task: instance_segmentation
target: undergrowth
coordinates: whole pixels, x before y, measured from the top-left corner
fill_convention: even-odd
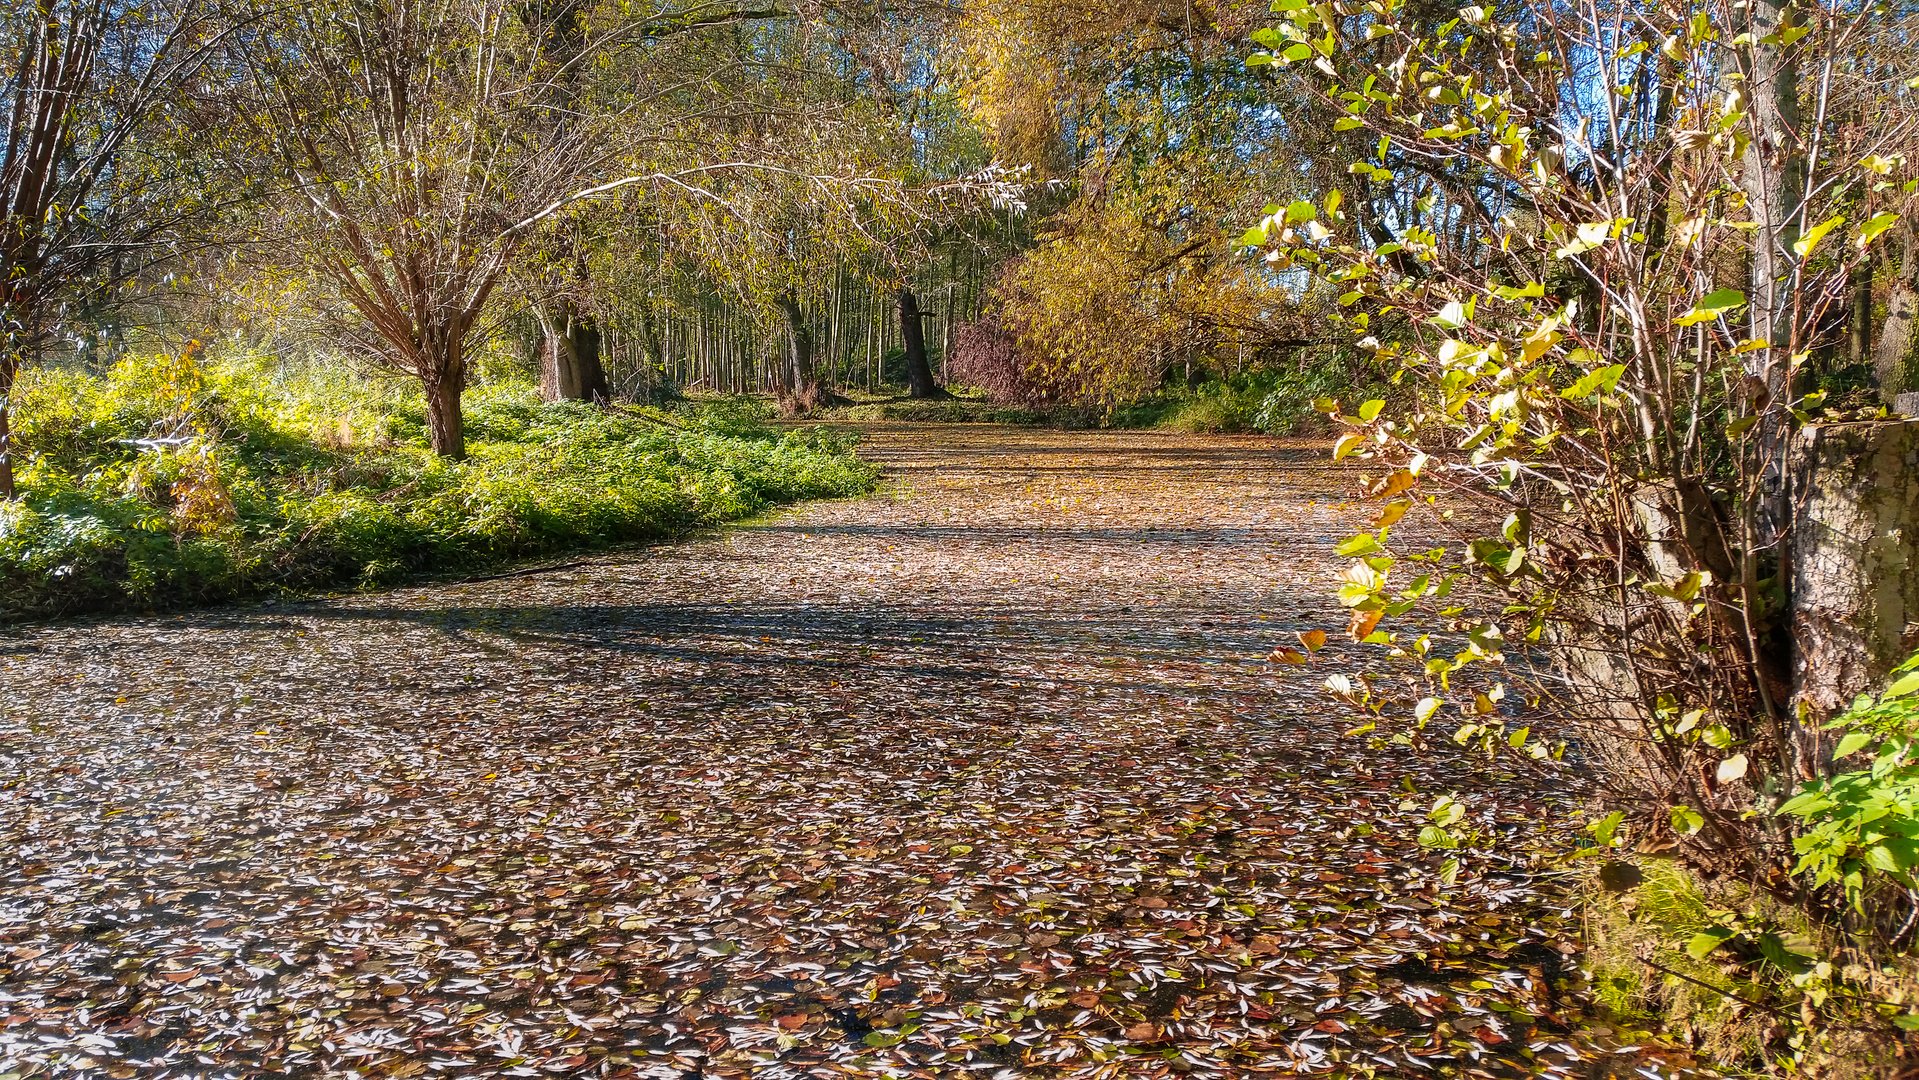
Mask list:
[[[1593,878],[1588,913],[1588,964],[1595,1001],[1612,1016],[1677,1038],[1728,1070],[1758,1076],[1788,1073],[1847,1080],[1910,1075],[1919,1055],[1919,957],[1914,956],[1919,823],[1919,656],[1896,669],[1891,684],[1877,697],[1862,697],[1827,729],[1838,734],[1831,777],[1807,782],[1769,813],[1796,821],[1794,875],[1805,884],[1807,903],[1802,910],[1736,880],[1705,880],[1668,858],[1628,857],[1619,841],[1617,814],[1594,825],[1595,852],[1613,854]]]
[[[748,402],[714,402],[673,410],[541,404],[523,383],[484,387],[468,392],[469,458],[456,462],[439,459],[425,445],[423,403],[403,387],[256,360],[203,365],[191,356],[126,359],[102,376],[61,370],[33,372],[15,392],[18,444],[28,449],[18,502],[0,506],[0,620],[91,611],[170,608],[268,594],[382,586],[416,575],[468,572],[556,552],[602,548],[750,515],[778,503],[869,491],[876,471],[854,458],[848,434],[771,429],[767,410]]]
[[[1248,371],[1228,378],[1212,378],[1192,386],[1172,385],[1138,401],[1108,410],[1073,404],[1015,405],[997,402],[971,387],[952,387],[953,397],[937,400],[914,400],[899,394],[893,396],[852,394],[852,403],[828,411],[834,420],[867,421],[983,423],[1080,429],[1085,428],[1161,429],[1209,434],[1321,435],[1333,428],[1315,403],[1329,397],[1356,400],[1390,394],[1384,385],[1356,385],[1351,371],[1336,367],[1284,368]]]

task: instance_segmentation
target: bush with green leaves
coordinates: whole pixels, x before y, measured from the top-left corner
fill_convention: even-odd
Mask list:
[[[1375,352],[1405,393],[1340,405],[1335,458],[1357,462],[1378,514],[1338,550],[1351,559],[1339,589],[1352,640],[1377,647],[1363,672],[1339,676],[1332,690],[1383,737],[1416,747],[1446,736],[1524,768],[1581,767],[1601,785],[1611,840],[1669,853],[1703,877],[1736,880],[1830,928],[1843,924],[1884,948],[1909,944],[1919,891],[1908,890],[1902,743],[1886,733],[1873,770],[1849,771],[1822,716],[1796,701],[1790,567],[1781,557],[1796,541],[1789,450],[1807,425],[1875,414],[1834,415],[1821,387],[1844,363],[1848,333],[1872,328],[1875,281],[1894,289],[1913,265],[1919,143],[1908,100],[1917,75],[1906,16],[1885,7],[1783,0],[1657,0],[1623,7],[1587,0],[1437,7],[1409,0],[1279,0],[1252,63],[1275,72],[1275,94],[1336,111],[1330,130],[1347,161],[1344,180],[1285,197],[1242,238],[1273,270],[1338,294],[1336,324]],[[1427,840],[1457,842],[1448,859],[1470,859],[1470,841],[1436,820]]]
[[[415,575],[470,571],[557,552],[608,547],[753,514],[780,503],[869,491],[876,472],[854,457],[846,433],[771,429],[749,405],[706,404],[675,411],[539,403],[529,387],[508,385],[472,391],[470,457],[452,462],[429,452],[418,401],[385,385],[359,390],[335,377],[261,362],[204,367],[189,356],[127,359],[100,378],[59,371],[36,372],[18,397],[21,423],[36,454],[22,471],[22,498],[0,506],[0,619],[119,609],[165,608],[275,593],[373,586]]]
[[[1836,770],[1842,761],[1853,767],[1807,783],[1775,811],[1796,820],[1793,874],[1809,879],[1813,888],[1840,886],[1857,917],[1868,917],[1865,897],[1870,890],[1892,888],[1909,897],[1919,892],[1914,872],[1919,866],[1919,654],[1897,669],[1894,680],[1878,698],[1863,697],[1829,726],[1839,737],[1830,757]],[[1913,907],[1905,922],[1894,931],[1896,943],[1910,943],[1919,908]]]

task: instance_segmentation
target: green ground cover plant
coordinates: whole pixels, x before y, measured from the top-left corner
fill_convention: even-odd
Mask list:
[[[539,403],[533,387],[510,381],[469,391],[471,448],[466,460],[440,459],[427,446],[423,401],[399,383],[366,383],[336,369],[286,367],[264,359],[205,364],[191,349],[183,355],[130,357],[100,376],[69,370],[36,370],[16,392],[20,435],[34,453],[21,470],[21,499],[0,506],[0,619],[186,606],[255,596],[380,586],[418,575],[468,572],[559,552],[598,549],[751,515],[779,503],[869,491],[877,473],[853,456],[850,434],[770,428],[765,408],[740,402],[697,403],[671,410]]]

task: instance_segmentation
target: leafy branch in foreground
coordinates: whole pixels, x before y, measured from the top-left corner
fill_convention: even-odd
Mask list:
[[[1347,681],[1346,702],[1382,724],[1418,699],[1397,737],[1417,743],[1428,723],[1456,708],[1455,739],[1536,762],[1559,754],[1596,767],[1608,800],[1640,843],[1881,941],[1905,939],[1916,910],[1910,889],[1859,890],[1866,869],[1905,883],[1919,854],[1901,838],[1913,820],[1891,788],[1839,770],[1858,740],[1825,724],[1834,684],[1856,686],[1869,660],[1823,686],[1801,604],[1818,600],[1803,561],[1825,539],[1806,508],[1807,441],[1822,422],[1884,417],[1869,406],[1837,415],[1821,385],[1840,363],[1849,320],[1870,315],[1873,271],[1912,215],[1919,122],[1906,102],[1914,64],[1898,43],[1906,17],[1875,5],[1535,2],[1438,13],[1398,0],[1318,4],[1280,0],[1254,66],[1317,71],[1322,95],[1344,112],[1334,127],[1377,139],[1341,185],[1272,211],[1242,239],[1280,277],[1339,290],[1340,320],[1414,391],[1407,406],[1324,404],[1347,427],[1333,453],[1367,463],[1366,491],[1384,505],[1370,529],[1340,546],[1352,561],[1340,590],[1352,636],[1412,665],[1403,695],[1380,672]],[[1518,698],[1545,699],[1574,720],[1569,748],[1549,747],[1516,720]],[[1549,672],[1506,664],[1509,652],[1539,648],[1554,661]],[[1443,544],[1403,516],[1439,506]],[[1803,780],[1823,786],[1788,803]]]

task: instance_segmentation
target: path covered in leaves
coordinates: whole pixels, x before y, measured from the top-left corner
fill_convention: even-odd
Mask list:
[[[1360,516],[1321,450],[1243,440],[928,426],[874,431],[866,450],[893,470],[888,495],[806,507],[726,534],[530,575],[342,600],[27,629],[0,638],[0,1074],[76,1077],[1239,1077],[1273,1075],[1586,1075],[1644,1065],[1593,1049],[1567,976],[1573,931],[1553,891],[1516,867],[1437,887],[1435,858],[1410,841],[1421,814],[1400,808],[1405,776],[1425,792],[1474,784],[1466,758],[1368,751],[1315,688],[1326,672],[1266,663],[1302,629],[1335,626],[1328,545]],[[1508,783],[1491,825],[1523,838],[1557,810],[1545,795]]]

